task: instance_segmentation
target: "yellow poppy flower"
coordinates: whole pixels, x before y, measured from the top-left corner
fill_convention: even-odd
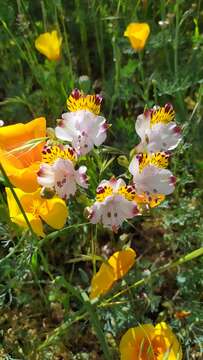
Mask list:
[[[15,189],[16,194],[26,214],[32,228],[35,233],[40,236],[45,236],[43,229],[43,225],[42,220],[46,222],[50,226],[55,229],[61,229],[65,224],[68,214],[67,206],[63,200],[57,197],[50,199],[45,199],[40,196],[40,189],[33,193],[26,193],[19,189]],[[15,199],[14,198],[10,188],[6,188],[7,199],[10,216],[12,221],[18,225],[26,228],[27,224],[25,219]]]
[[[55,30],[51,32],[47,32],[40,35],[39,36],[35,41],[35,46],[38,51],[42,54],[46,56],[49,60],[59,60],[61,55],[61,48],[62,38],[60,37],[59,36],[56,30]]]
[[[146,324],[138,326],[139,327],[130,328],[123,336],[120,343],[120,347],[121,360],[165,360],[163,359],[172,360],[181,360],[183,356],[181,346],[176,337],[169,326],[165,322],[161,322],[154,326],[150,324]]]
[[[90,298],[92,299],[103,295],[109,291],[115,282],[124,276],[134,264],[135,260],[136,254],[134,250],[130,248],[120,251],[116,252],[109,258],[107,263],[103,263],[100,268],[98,272],[93,277],[91,283],[91,289]]]
[[[28,148],[24,147],[27,142],[36,139],[46,137],[46,119],[42,117],[33,120],[25,124],[19,123],[19,124],[4,126],[0,128],[0,161],[5,170],[5,171],[11,182],[14,186],[19,188],[26,192],[35,192],[39,186],[37,182],[37,174],[42,156],[41,154],[44,143],[41,143]]]
[[[145,44],[150,33],[150,28],[148,24],[146,23],[130,23],[127,27],[124,33],[124,36],[128,37],[132,47],[133,47],[133,49],[137,51],[141,51],[145,46]]]

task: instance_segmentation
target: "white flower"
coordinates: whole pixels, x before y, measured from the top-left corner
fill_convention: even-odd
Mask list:
[[[175,178],[171,172],[163,167],[166,167],[168,163],[168,154],[164,153],[158,153],[154,154],[138,154],[134,156],[129,166],[129,171],[133,176],[133,180],[136,190],[138,194],[146,193],[148,195],[152,194],[152,195],[156,194],[158,195],[162,194],[167,195],[173,192],[175,188]]]
[[[88,187],[87,183],[87,179],[86,172],[87,168],[85,166],[81,166],[78,170],[75,170],[73,162],[71,160],[58,158],[53,164],[41,164],[40,169],[38,173],[38,182],[41,186],[45,188],[49,188],[55,190],[56,194],[60,197],[65,200],[69,198],[70,196],[75,194],[77,186],[77,184],[85,188]]]
[[[56,137],[64,141],[71,142],[72,145],[76,150],[79,155],[84,155],[91,151],[94,145],[99,146],[105,141],[106,137],[106,132],[108,128],[107,122],[104,117],[96,115],[92,112],[88,110],[77,110],[79,111],[63,113],[62,119],[58,125],[55,130]]]
[[[117,231],[118,229],[126,219],[130,219],[139,214],[139,211],[136,202],[133,200],[135,195],[134,188],[131,186],[126,186],[125,182],[121,179],[117,180],[113,177],[110,181],[103,180],[98,187],[97,190],[96,202],[88,209],[89,213],[89,219],[92,224],[101,223],[106,227],[110,228],[114,231]]]
[[[151,152],[166,151],[175,149],[181,140],[181,130],[174,121],[175,113],[171,104],[167,104],[163,107],[154,107],[153,109],[147,110],[142,114],[138,116],[135,126],[135,130],[141,139],[141,143],[137,147],[137,151],[140,152],[144,151]]]

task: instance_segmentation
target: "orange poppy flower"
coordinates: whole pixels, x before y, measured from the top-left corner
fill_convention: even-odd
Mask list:
[[[39,143],[33,144],[28,146],[28,142],[36,140],[36,139],[45,138],[46,134],[46,119],[42,117],[33,120],[25,124],[20,123],[13,125],[4,126],[0,128],[0,161],[9,179],[14,186],[19,188],[26,192],[35,192],[39,186],[37,182],[37,173],[41,159],[41,154],[44,143]]]
[[[145,324],[129,329],[123,336],[120,343],[120,348],[121,360],[162,360],[166,359],[171,360],[181,360],[183,356],[181,346],[177,338],[170,327],[165,322],[161,322],[154,326],[150,324]]]

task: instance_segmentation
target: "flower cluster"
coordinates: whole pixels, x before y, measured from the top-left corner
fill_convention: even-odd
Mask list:
[[[112,178],[108,181],[104,179],[99,185],[96,192],[96,200],[94,204],[88,208],[89,219],[93,224],[100,223],[116,232],[125,219],[131,219],[135,216],[140,215],[144,209],[157,206],[164,200],[165,196],[170,194],[174,191],[176,180],[171,171],[167,169],[171,152],[179,143],[181,139],[181,131],[174,121],[175,114],[172,105],[167,104],[163,107],[155,107],[146,111],[138,117],[135,125],[135,129],[141,140],[140,144],[136,147],[136,153],[131,160],[129,166],[129,171],[132,176],[132,181],[127,186],[123,179],[118,179]]]
[[[89,151],[93,149],[94,145],[98,146],[104,142],[108,126],[107,122],[103,117],[99,115],[102,99],[101,95],[85,95],[77,89],[72,91],[67,101],[67,106],[70,111],[62,115],[62,119],[58,121],[55,131],[55,137],[47,139],[45,118],[41,118],[35,119],[26,124],[19,124],[0,127],[0,149],[1,165],[4,169],[10,181],[15,188],[16,194],[24,210],[34,232],[40,236],[44,236],[42,220],[55,229],[59,229],[64,226],[68,213],[67,207],[65,201],[76,194],[78,186],[86,189],[88,186],[87,168],[83,165],[79,165],[81,155],[86,155]],[[12,221],[23,227],[27,227],[27,221],[23,216],[13,196],[13,192],[8,188],[6,188],[8,204]]]
[[[55,129],[55,138],[46,139],[46,122],[44,118],[38,118],[26,124],[19,124],[0,127],[0,148],[1,162],[12,184],[26,193],[33,193],[41,189],[40,194],[45,197],[66,200],[75,195],[79,186],[87,190],[88,184],[87,169],[84,164],[80,165],[84,158],[95,146],[99,146],[105,141],[109,125],[104,117],[99,116],[102,99],[100,95],[86,95],[75,88],[67,100],[67,105],[69,112],[63,114]],[[141,140],[135,149],[136,153],[129,162],[129,172],[132,177],[128,184],[122,179],[113,177],[108,180],[102,180],[97,188],[95,202],[87,209],[90,222],[94,224],[100,223],[116,232],[125,220],[130,219],[141,214],[146,208],[155,207],[168,195],[174,191],[176,180],[171,171],[167,169],[171,152],[181,142],[181,131],[174,121],[175,115],[172,105],[167,104],[163,107],[156,107],[147,110],[137,118],[135,129]]]

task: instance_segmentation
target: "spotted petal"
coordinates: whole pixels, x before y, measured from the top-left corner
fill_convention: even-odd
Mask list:
[[[177,147],[181,140],[181,134],[180,129],[176,124],[175,122],[171,122],[167,124],[159,123],[156,124],[147,132],[148,140],[147,148],[149,152],[151,152],[166,151],[175,149]]]
[[[134,175],[133,180],[138,193],[143,193],[143,192],[155,194],[163,194],[167,195],[172,193],[173,192],[175,188],[174,183],[174,178],[171,172],[172,171],[170,171],[166,169],[158,168],[152,165],[150,165],[145,167],[141,173],[138,173]]]

